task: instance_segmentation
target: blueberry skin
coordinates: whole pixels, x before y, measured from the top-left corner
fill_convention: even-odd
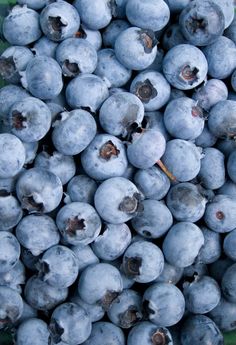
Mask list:
[[[25,321],[29,319],[36,318],[37,318],[37,310],[36,310],[33,308],[23,300],[23,311],[20,317],[17,322],[17,325],[19,325]]]
[[[55,147],[61,154],[68,155],[76,155],[83,151],[91,142],[95,136],[97,129],[96,123],[92,115],[87,111],[80,109],[76,109],[69,112],[65,112],[61,113],[61,118],[54,123],[54,128],[52,134],[52,140]]]
[[[34,142],[38,141],[44,137],[50,129],[51,123],[51,113],[47,105],[42,101],[34,97],[27,97],[21,101],[15,102],[11,108],[9,115],[9,122],[11,129],[12,133],[20,139],[25,142]]]
[[[52,314],[51,319],[49,326],[49,330],[51,338],[57,343],[62,340],[71,345],[76,345],[81,344],[86,341],[91,333],[92,326],[90,318],[86,311],[78,305],[74,303],[63,303],[54,310]]]
[[[84,170],[88,176],[96,180],[105,180],[109,178],[118,176],[122,176],[126,170],[128,166],[128,162],[126,154],[126,148],[122,141],[114,136],[107,134],[98,134],[81,154],[81,163]]]
[[[199,106],[208,111],[209,110],[220,101],[224,101],[227,100],[228,96],[228,90],[224,82],[218,79],[210,79],[202,86],[195,90],[192,96],[193,99],[197,101]]]
[[[225,30],[224,35],[225,36],[232,40],[236,45],[236,36],[235,27],[236,23],[236,19],[235,16],[229,27]]]
[[[227,332],[231,331],[235,329],[236,315],[236,304],[228,301],[222,297],[222,298],[219,304],[209,313],[209,317],[213,320],[222,332]]]
[[[188,222],[181,222],[175,224],[169,231],[166,236],[164,240],[162,249],[166,260],[171,264],[178,267],[186,267],[191,265],[194,261],[199,253],[200,249],[204,244],[204,237],[202,232],[198,226],[192,223]]]
[[[168,5],[171,12],[172,13],[178,13],[182,11],[190,2],[192,0],[165,0],[165,1]]]
[[[15,135],[6,133],[2,133],[4,134],[0,134],[0,178],[8,178],[13,177],[19,173],[23,166],[25,162],[25,158],[26,158],[24,145],[22,144],[21,140],[16,137]]]
[[[79,264],[79,268],[80,272],[86,268],[87,267],[93,264],[99,263],[99,259],[98,258],[95,254],[94,252],[89,245],[78,244],[74,246],[71,246],[71,249],[75,254],[78,260]]]
[[[234,5],[233,1],[229,0],[213,0],[214,3],[218,5],[221,9],[224,15],[225,19],[225,28],[228,28],[229,26],[232,22],[234,18]]]
[[[201,168],[198,175],[200,182],[205,188],[214,190],[220,188],[225,182],[225,170],[224,157],[223,153],[218,150],[214,148],[205,148],[203,152],[204,157],[202,158],[201,163]]]
[[[56,222],[60,232],[65,242],[73,245],[82,244],[86,245],[94,241],[100,232],[101,228],[101,221],[99,216],[95,210],[92,206],[86,203],[78,202],[73,202],[69,204],[62,207],[57,214],[56,218]]]
[[[108,97],[102,105],[99,114],[99,120],[102,127],[104,131],[115,136],[120,136],[125,137],[129,134],[131,126],[134,125],[140,126],[144,116],[144,107],[142,103],[137,96],[130,93],[121,91],[122,92],[115,93]]]
[[[231,83],[232,87],[234,90],[235,92],[236,90],[236,70],[235,70],[232,75],[231,78]]]
[[[4,273],[10,271],[17,263],[19,259],[20,255],[20,245],[16,237],[12,234],[6,231],[0,231],[0,273]]]
[[[55,209],[59,204],[62,198],[62,185],[60,179],[54,174],[44,169],[38,168],[33,168],[23,172],[20,176],[17,182],[16,188],[17,196],[22,205],[23,208],[28,210],[31,213],[40,212],[47,213]]]
[[[233,41],[228,38],[224,36],[220,36],[215,42],[203,48],[203,52],[207,60],[208,64],[208,74],[213,78],[220,79],[224,79],[230,76],[236,67],[236,47]]]
[[[144,105],[145,111],[153,111],[158,110],[164,106],[168,101],[170,97],[171,88],[169,84],[162,74],[158,72],[154,71],[143,71],[136,76],[133,80],[130,87],[130,91],[138,97],[140,98]]]
[[[120,87],[124,85],[128,82],[131,77],[131,70],[123,66],[117,59],[115,53],[113,49],[103,49],[98,52],[98,60],[96,68],[94,73],[103,79],[106,80],[109,87]]]
[[[79,279],[78,288],[78,293],[81,299],[90,304],[94,304],[97,303],[102,306],[104,310],[108,310],[113,300],[122,292],[123,288],[123,284],[122,280],[121,275],[118,269],[111,265],[106,263],[100,263],[88,266],[81,274]]]
[[[63,84],[62,77],[62,73],[61,69],[59,65],[55,60],[50,57],[46,56],[35,56],[28,64],[26,70],[23,75],[21,81],[23,86],[30,91],[31,94],[35,97],[42,99],[42,100],[54,98],[59,95],[62,90]]]
[[[64,155],[56,151],[54,151],[51,155],[45,151],[43,151],[37,155],[34,162],[34,167],[42,168],[47,170],[53,173],[59,177],[63,185],[70,181],[73,177],[75,174],[76,170],[76,166],[73,157]]]
[[[75,35],[78,37],[80,37],[91,44],[95,49],[97,51],[99,51],[101,49],[102,43],[102,36],[99,30],[92,30],[86,27],[85,25],[81,24],[80,28],[77,34]]]
[[[145,112],[142,124],[142,127],[146,129],[155,129],[162,133],[166,141],[170,140],[170,136],[165,126],[163,117],[163,113],[162,113],[159,111],[153,111],[151,112]]]
[[[236,184],[231,181],[232,180],[227,180],[223,186],[216,191],[218,195],[219,194],[222,194],[231,196],[236,197]]]
[[[236,162],[236,150],[234,150],[229,156],[227,163],[227,171],[229,176],[234,183],[236,183],[236,170],[235,166]]]
[[[28,304],[32,307],[36,309],[45,311],[53,309],[59,304],[66,300],[68,293],[68,288],[63,288],[53,287],[45,282],[41,279],[36,276],[31,276],[28,280],[25,286],[24,293],[25,298]]]
[[[73,36],[78,31],[80,24],[80,17],[75,7],[65,1],[59,0],[48,5],[41,11],[40,16],[40,22],[41,28],[46,37],[53,41],[59,42],[65,40],[65,39]]]
[[[126,329],[130,328],[136,324],[136,323],[142,319],[142,300],[141,295],[137,292],[133,290],[129,289],[125,289],[113,302],[107,314],[110,321],[117,326]]]
[[[201,277],[197,277],[192,283],[186,282],[183,285],[183,292],[185,299],[186,305],[186,309],[192,313],[197,314],[205,314],[209,312],[217,306],[220,300],[221,296],[221,292],[220,288],[215,280],[208,276]]]
[[[25,284],[25,267],[21,261],[19,260],[17,263],[10,271],[6,272],[0,274],[0,286],[5,286],[10,288],[16,291],[20,294],[22,293],[22,290],[21,285]]]
[[[232,266],[234,262],[230,259],[226,257],[227,258],[220,258],[216,261],[212,263],[209,267],[209,271],[211,276],[219,283],[221,283],[223,275],[224,275],[226,270],[231,266]]]
[[[216,144],[216,148],[220,150],[225,156],[226,160],[228,158],[232,151],[233,152],[236,148],[236,143],[230,136],[227,138],[218,139]]]
[[[147,169],[152,167],[163,155],[165,151],[166,146],[166,142],[164,137],[160,131],[153,129],[148,129],[140,133],[136,133],[133,135],[132,142],[128,145],[127,150],[127,156],[130,163],[134,166],[140,169]],[[152,143],[152,145],[149,144]]]
[[[112,261],[122,256],[128,246],[130,245],[132,236],[131,237],[131,232],[128,226],[124,223],[115,225],[111,224],[106,224],[102,233],[96,238],[92,244],[92,248],[97,257],[103,260]]]
[[[169,25],[164,32],[162,39],[162,43],[163,47],[166,51],[168,51],[172,48],[180,44],[187,44],[188,42],[183,35],[181,31],[180,25],[176,23]]]
[[[164,58],[163,63],[163,71],[164,75],[169,83],[176,88],[182,90],[187,90],[192,89],[202,83],[206,76],[208,71],[208,64],[206,58],[199,48],[189,44],[179,44],[168,51]]]
[[[152,323],[147,321],[143,321],[133,327],[130,331],[128,335],[127,341],[127,345],[146,345],[155,344],[155,339],[157,339],[157,345],[159,340],[163,342],[163,344],[172,345],[176,343],[173,343],[172,337],[168,329],[163,327],[159,327]]]
[[[34,160],[37,154],[39,144],[38,142],[34,142],[30,143],[23,142],[24,148],[25,146],[25,151],[26,155],[25,164],[29,164],[33,163]]]
[[[97,65],[97,53],[94,47],[87,41],[81,38],[69,38],[62,41],[58,46],[56,50],[56,59],[61,66],[63,75],[69,77],[73,77],[81,73],[93,73]]]
[[[192,142],[179,139],[175,139],[167,142],[165,152],[162,158],[163,163],[165,164],[167,168],[176,178],[180,182],[186,182],[191,180],[197,176],[200,170],[201,162],[201,150],[196,146]]]
[[[176,286],[172,284],[162,283],[156,283],[147,288],[143,296],[143,301],[144,307],[147,311],[148,316],[150,321],[159,326],[164,327],[168,327],[173,325],[177,323],[182,319],[185,309],[185,302],[184,297],[182,293]]]
[[[125,274],[129,277],[133,278],[134,281],[140,283],[148,283],[154,280],[160,275],[163,270],[164,266],[164,258],[162,252],[157,245],[150,242],[140,240],[131,244],[124,253],[122,265]]]
[[[165,1],[161,0],[149,0],[145,2],[141,0],[128,0],[126,7],[126,15],[129,21],[133,26],[137,26],[144,29],[149,29],[155,31],[159,31],[165,27],[169,21],[170,17],[170,11],[168,6]]]
[[[196,101],[190,98],[186,97],[181,97],[176,99],[169,102],[165,110],[164,115],[164,123],[167,130],[171,136],[175,138],[187,140],[191,140],[195,139],[202,133],[204,126],[205,121],[203,112],[202,108],[197,105]],[[178,116],[175,114],[178,113]]]
[[[19,345],[29,345],[33,343],[36,345],[43,345],[47,344],[49,340],[49,336],[48,325],[43,320],[35,318],[31,318],[21,323],[16,332],[16,344]]]
[[[96,304],[91,304],[84,302],[81,298],[76,295],[70,299],[71,302],[76,304],[81,307],[86,311],[89,316],[92,323],[100,320],[104,317],[105,313],[105,312],[102,307]]]
[[[203,148],[211,147],[215,145],[217,141],[217,137],[214,136],[209,130],[207,123],[205,121],[205,124],[202,132],[195,140],[195,144]]]
[[[110,345],[108,344],[117,345],[125,345],[125,337],[123,332],[120,328],[109,322],[97,322],[93,324],[92,329],[91,335],[83,345]]]
[[[1,320],[0,329],[4,329],[5,327],[10,326],[18,320],[22,314],[23,310],[23,302],[22,298],[19,293],[6,286],[0,286],[0,308]]]
[[[0,74],[3,79],[10,83],[14,84],[18,84],[20,81],[20,72],[25,70],[28,63],[33,57],[33,53],[28,48],[20,46],[11,46],[6,49],[1,55],[0,60]]]
[[[207,200],[200,192],[199,188],[195,185],[191,183],[188,182],[184,183],[180,183],[171,187],[171,188],[167,195],[166,202],[167,206],[175,219],[179,221],[191,222],[195,222],[201,219],[204,214]]]
[[[96,112],[100,107],[104,101],[108,98],[109,94],[108,88],[105,81],[104,81],[99,77],[93,74],[82,74],[71,80],[68,85],[66,89],[66,99],[68,103],[73,109],[78,108],[89,108],[91,112]],[[80,94],[77,90],[81,90]]]
[[[148,169],[140,169],[135,173],[134,177],[134,181],[139,190],[142,192],[145,197],[145,198],[150,199],[160,200],[164,198],[168,192],[170,187],[170,181],[169,179],[163,171],[159,168],[155,166],[152,167]]]
[[[127,179],[122,177],[115,177],[106,180],[99,186],[95,194],[94,201],[95,207],[100,216],[107,222],[113,224],[120,224],[125,222],[131,219],[136,215],[139,210],[140,206],[140,201],[142,197],[135,185]]]
[[[24,217],[17,226],[16,231],[16,236],[21,245],[30,250],[35,257],[39,255],[49,248],[59,243],[60,237],[59,233],[54,220],[50,216],[45,215],[32,214],[34,215],[29,215]]]
[[[136,27],[130,27],[120,33],[115,42],[115,46],[114,47],[117,59],[123,64],[126,68],[134,70],[142,70],[146,68],[151,65],[154,61],[157,53],[156,40],[155,36],[153,31],[148,29],[143,29]]]
[[[184,269],[171,265],[166,262],[164,262],[164,267],[162,272],[159,277],[158,277],[153,281],[156,283],[167,283],[176,285],[180,280],[182,278]]]
[[[39,10],[43,8],[48,4],[50,3],[50,0],[17,0],[18,4],[23,5],[27,5],[27,7],[28,7],[35,10]]]
[[[235,244],[236,246],[236,229],[227,234],[227,235],[224,239],[223,245],[224,251],[224,252],[228,257],[234,261],[236,261]]]
[[[221,101],[219,102],[211,109],[208,121],[208,125],[210,130],[215,136],[219,138],[232,137],[236,134],[236,127],[234,124],[236,120],[236,105],[234,101],[228,100],[224,100],[226,101]]]
[[[205,1],[203,3],[196,0],[189,3],[183,10],[180,15],[179,20],[179,24],[182,32],[184,36],[189,42],[191,44],[198,46],[205,46],[213,43],[216,39],[222,35],[225,27],[225,20],[224,15],[220,7],[212,1]]]
[[[220,234],[210,230],[206,227],[201,227],[202,232],[204,237],[204,244],[200,250],[198,257],[198,261],[203,262],[201,263],[209,264],[213,263],[219,259],[221,255],[222,250],[221,249],[221,239]]]
[[[204,345],[208,344],[217,345],[223,345],[224,343],[223,336],[221,332],[213,320],[208,317],[204,315],[195,315],[193,316],[189,316],[185,321],[181,329],[181,340],[183,344],[190,345],[194,344],[195,345]]]
[[[173,218],[171,213],[168,208],[162,202],[155,200],[149,199],[145,200],[141,203],[143,207],[143,211],[140,212],[137,216],[132,219],[132,225],[135,230],[139,234],[146,238],[150,238],[155,239],[160,237],[166,233],[173,224]]]
[[[110,24],[105,28],[102,34],[102,37],[103,45],[108,48],[114,48],[115,42],[120,33],[131,26],[129,22],[125,20],[118,19],[116,20],[112,20]]]
[[[17,225],[21,219],[23,215],[23,212],[17,199],[6,191],[0,189],[0,231],[4,231],[9,230]]]
[[[40,38],[41,32],[39,22],[39,14],[35,11],[31,9],[26,6],[18,6],[13,7],[8,16],[4,18],[3,25],[3,34],[6,40],[12,45],[17,45],[22,46],[27,45],[35,41]]]
[[[70,201],[75,202],[82,202],[86,203],[93,204],[94,196],[98,186],[97,185],[96,181],[95,181],[86,175],[77,175],[72,178],[68,184],[67,189],[67,194],[70,199]]]
[[[233,231],[236,227],[236,198],[228,195],[216,195],[212,201],[207,204],[205,213],[204,218],[206,225],[212,230],[219,233],[223,233]]]
[[[37,56],[41,56],[45,55],[47,56],[55,59],[56,53],[56,49],[58,45],[58,43],[51,40],[45,36],[43,36],[37,41],[36,41],[32,49],[31,49],[35,54]]]
[[[234,263],[233,265],[228,268],[227,269],[224,274],[221,282],[222,291],[226,299],[232,303],[235,303],[236,301],[236,264]]]

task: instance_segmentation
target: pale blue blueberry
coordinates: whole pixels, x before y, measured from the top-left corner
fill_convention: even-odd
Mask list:
[[[41,56],[44,55],[53,58],[55,58],[57,46],[58,46],[58,43],[51,40],[45,36],[43,36],[37,41],[36,41],[32,49],[31,49],[33,53],[37,56]]]
[[[49,334],[48,327],[47,323],[40,319],[35,318],[31,318],[21,323],[16,332],[16,344],[19,345],[32,345],[30,344],[39,345],[43,345],[48,344],[49,338]]]
[[[113,324],[109,322],[103,322],[97,322],[93,324],[92,329],[91,335],[83,345],[110,345],[108,344],[117,345],[125,345],[125,336],[123,332],[120,328]]]
[[[83,202],[91,204],[93,204],[94,196],[97,189],[97,185],[96,181],[95,181],[86,175],[77,175],[72,178],[68,184],[67,189],[67,195],[71,202]]]
[[[0,286],[0,317],[1,321],[0,325],[0,329],[2,329],[8,326],[10,326],[18,320],[21,316],[23,312],[23,301],[21,295],[16,291],[11,289],[11,288],[4,286]]]
[[[78,245],[71,246],[71,249],[75,254],[77,258],[78,259],[80,272],[90,265],[99,263],[99,259],[98,258],[95,254],[94,252],[89,245],[80,244],[76,244]]]
[[[9,230],[17,225],[21,219],[23,215],[23,212],[20,205],[18,201],[14,196],[10,194],[5,190],[0,188],[0,231],[4,231]]]

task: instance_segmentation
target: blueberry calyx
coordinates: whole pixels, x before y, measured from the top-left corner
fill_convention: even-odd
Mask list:
[[[85,226],[85,221],[84,219],[80,219],[77,217],[73,217],[75,218],[68,219],[67,223],[66,232],[71,236],[76,236],[76,232],[81,230],[85,230],[86,224]]]
[[[56,344],[60,342],[61,340],[61,336],[64,332],[64,329],[59,325],[55,319],[52,319],[49,326],[50,331],[52,339],[54,340],[52,341],[56,343]]]
[[[131,306],[131,307],[119,316],[120,322],[122,328],[128,328],[132,326],[142,319],[142,315],[140,314],[135,306]]]
[[[221,211],[217,211],[216,214],[216,218],[220,220],[223,220],[225,218],[225,214]]]
[[[67,23],[63,23],[61,17],[59,16],[56,17],[50,16],[48,18],[49,25],[54,33],[55,34],[55,38],[60,38],[61,36],[62,31],[63,27],[67,26],[68,25]]]
[[[107,291],[103,298],[99,301],[99,303],[103,308],[106,312],[107,311],[114,300],[118,297],[119,293],[118,293],[114,291]]]
[[[202,117],[200,118],[204,117],[203,109],[201,107],[197,106],[193,106],[191,112],[192,116],[195,117]]]
[[[200,18],[192,16],[193,17],[190,17],[186,24],[188,31],[193,34],[200,30],[204,31],[207,27],[207,22],[204,18]]]
[[[87,34],[86,33],[81,26],[77,32],[76,31],[75,37],[77,38],[86,39],[87,38]]]
[[[26,124],[27,119],[22,113],[16,110],[15,109],[12,113],[12,121],[13,127],[17,130],[21,130],[26,127],[25,122]]]
[[[80,73],[80,70],[78,64],[76,63],[71,62],[67,59],[66,59],[63,64],[62,69],[64,75],[70,77],[76,76],[76,75]]]
[[[148,300],[144,300],[143,305],[143,307],[144,319],[147,320],[149,319],[149,315],[154,314],[155,314],[155,311],[150,307],[149,302]]]
[[[126,257],[124,261],[124,265],[123,268],[126,275],[132,277],[139,276],[140,274],[140,269],[142,265],[142,258],[140,257]]]
[[[26,196],[22,198],[22,207],[30,212],[38,212],[40,213],[44,211],[44,204],[41,202],[39,202],[35,201],[34,196],[32,195],[28,196]]]
[[[120,155],[120,150],[115,146],[111,140],[110,140],[105,143],[104,143],[100,149],[99,153],[100,157],[107,161],[108,161],[113,157],[118,157],[119,153]]]
[[[8,57],[0,57],[0,75],[1,75],[3,79],[8,79],[12,77],[16,72],[16,68],[14,60],[12,56]]]
[[[144,80],[146,81],[136,83],[136,90],[135,95],[140,98],[140,100],[144,103],[148,103],[149,101],[157,96],[157,91],[153,86],[149,79]]]
[[[0,189],[0,197],[6,197],[11,195],[12,194],[7,191],[8,190],[2,189]]]
[[[140,203],[141,199],[141,195],[138,193],[134,193],[134,194],[132,197],[128,196],[124,197],[124,198],[120,204],[119,206],[119,210],[126,213],[131,214],[132,214],[138,211],[142,211],[143,209],[141,204]]]
[[[164,329],[163,328],[159,328],[152,336],[152,341],[153,345],[168,345],[170,341],[170,339],[167,335]]]
[[[155,34],[152,30],[146,29],[148,30],[139,30],[139,38],[144,48],[145,53],[149,54],[150,53],[151,53],[153,48],[155,47],[157,43],[157,38],[156,40]]]
[[[190,85],[191,85],[198,80],[198,76],[199,69],[195,67],[191,67],[190,65],[185,65],[181,70],[180,74],[180,78],[182,79]]]

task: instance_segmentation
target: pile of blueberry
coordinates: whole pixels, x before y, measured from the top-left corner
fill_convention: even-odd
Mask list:
[[[16,345],[224,345],[222,333],[236,329],[236,25],[233,0],[77,0],[73,1],[19,0],[2,22],[3,36],[10,46],[0,56],[0,75],[8,84],[0,89],[0,329],[12,331]]]

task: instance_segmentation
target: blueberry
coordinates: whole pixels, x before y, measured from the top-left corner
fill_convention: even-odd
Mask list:
[[[50,39],[45,36],[43,36],[37,41],[36,41],[32,49],[31,49],[34,53],[35,55],[40,56],[46,55],[47,56],[53,58],[55,58],[57,46],[58,46],[58,43],[50,40]]]
[[[38,149],[39,145],[40,144],[36,141],[37,142],[28,142],[30,143],[23,142],[24,148],[25,146],[25,151],[26,155],[25,164],[29,164],[33,163],[34,160],[37,154]]]
[[[224,15],[220,7],[212,1],[204,1],[204,3],[198,0],[194,0],[189,3],[183,10],[180,15],[179,20],[179,24],[181,29],[184,36],[188,41],[190,43],[197,46],[205,46],[213,43],[216,39],[222,35],[225,27],[225,20]]]
[[[37,310],[33,308],[23,300],[23,311],[20,317],[17,322],[17,325],[19,325],[25,321],[29,319],[36,318],[37,318]]]
[[[21,219],[23,215],[23,214],[22,210],[18,201],[14,196],[10,194],[5,190],[0,189],[0,231],[4,231],[9,230],[18,224]]]
[[[18,262],[20,255],[20,245],[18,241],[14,235],[6,231],[0,231],[0,273],[4,273],[10,271]]]
[[[79,268],[80,272],[86,268],[86,267],[91,265],[94,264],[99,263],[99,259],[98,258],[95,254],[94,252],[89,245],[77,244],[78,245],[71,246],[71,249],[75,254],[78,260],[79,264]]]
[[[203,52],[207,60],[208,64],[208,74],[213,78],[224,79],[230,76],[236,67],[236,47],[233,41],[228,38],[224,36],[220,36],[216,41],[203,48]]]
[[[82,244],[86,245],[94,241],[94,240],[98,235],[101,229],[101,222],[100,218],[94,208],[90,205],[86,203],[78,202],[73,202],[62,207],[57,214],[56,221],[58,227],[60,231],[65,242],[73,245]]]
[[[223,332],[227,332],[231,331],[235,329],[236,317],[236,304],[234,303],[228,302],[226,299],[222,298],[219,304],[211,311],[209,315],[210,317]]]
[[[234,2],[230,0],[213,0],[214,3],[218,5],[221,9],[224,15],[225,19],[225,28],[229,27],[229,26],[232,22],[234,18]]]
[[[236,274],[235,276],[236,268],[236,264],[234,264],[228,268],[227,269],[224,274],[222,278],[221,287],[222,285],[222,291],[226,299],[231,302],[234,303],[236,302]]]
[[[35,97],[45,100],[46,99],[50,99],[54,98],[59,95],[62,90],[63,84],[62,77],[62,73],[61,69],[59,65],[53,58],[43,55],[41,56],[37,56],[30,60],[28,64],[25,72],[22,72],[22,77],[21,81],[24,87],[29,90],[31,94]]]
[[[132,182],[125,178],[121,177],[115,177],[106,180],[99,186],[95,194],[94,201],[96,210],[103,219],[107,222],[114,224],[119,224],[127,221],[131,219],[136,216],[138,211],[140,211],[140,203],[142,196],[136,187]]]
[[[23,301],[19,293],[6,286],[0,286],[0,318],[1,320],[0,325],[0,329],[10,326],[18,320],[22,314],[23,310]]]
[[[164,121],[166,128],[172,137],[180,139],[188,140],[192,140],[197,138],[202,132],[204,127],[204,121],[205,123],[203,109],[197,105],[197,102],[190,98],[186,97],[180,97],[180,98],[170,101],[167,106],[164,113]],[[176,117],[176,111],[179,114]]]
[[[44,137],[50,129],[51,123],[51,113],[47,105],[42,101],[34,97],[27,97],[21,101],[15,102],[11,108],[9,115],[9,122],[11,129],[12,133],[18,137],[25,142],[34,142],[38,141]]]
[[[81,156],[81,164],[84,170],[88,176],[96,180],[104,180],[112,177],[121,176],[124,174],[128,166],[128,162],[126,154],[126,148],[121,140],[120,140],[114,136],[106,134],[98,134],[82,153]]]
[[[52,3],[45,7],[42,11],[40,15],[40,24],[43,32],[49,39],[57,42],[73,36],[78,31],[80,24],[80,17],[75,7],[65,1],[59,0]]]
[[[0,276],[0,286],[5,286],[10,288],[20,293],[22,292],[21,285],[25,284],[25,267],[21,261],[18,261],[16,264],[10,271],[1,273]]]
[[[92,115],[88,112],[84,110],[80,109],[76,109],[69,112],[64,112],[60,114],[60,118],[54,124],[54,129],[52,133],[52,139],[53,143],[56,148],[61,154],[68,155],[77,155],[87,147],[95,136],[97,128],[96,123]]]
[[[197,257],[193,264],[184,268],[183,272],[183,276],[184,280],[190,283],[194,281],[197,278],[201,278],[202,276],[206,276],[209,274],[208,270],[208,266],[200,261],[199,258],[199,256],[197,256]]]
[[[205,213],[204,218],[206,225],[212,230],[221,233],[230,232],[236,228],[236,200],[234,197],[227,195],[216,195],[212,201],[207,204]]]
[[[202,232],[204,237],[204,244],[200,250],[198,257],[199,261],[206,264],[210,264],[215,262],[220,258],[221,254],[221,239],[220,234],[210,230],[206,227],[201,227]]]
[[[178,13],[182,11],[191,1],[192,0],[165,0],[165,1],[168,5],[170,9],[171,13]]]
[[[35,159],[34,166],[38,168],[42,168],[47,170],[53,173],[59,177],[63,185],[69,182],[75,174],[76,170],[76,166],[73,157],[65,155],[62,154],[56,151],[55,151],[50,155],[47,151],[43,151],[37,155]]]
[[[219,283],[221,283],[222,278],[225,272],[234,262],[230,259],[226,257],[227,258],[220,258],[214,262],[209,266],[210,275]]]
[[[97,183],[92,179],[86,175],[75,175],[69,182],[67,188],[67,194],[71,202],[82,202],[86,203],[93,204],[94,196],[97,189]]]
[[[78,108],[84,108],[88,109],[92,112],[96,112],[102,104],[109,96],[108,89],[106,82],[99,77],[93,74],[82,74],[71,80],[68,85],[66,89],[66,99],[68,103],[73,109]],[[82,91],[78,93],[78,89]]]
[[[149,319],[153,323],[157,325],[162,327],[166,327],[174,325],[179,322],[182,318],[185,310],[185,302],[184,297],[182,293],[175,285],[167,283],[156,283],[147,288],[143,296],[143,305]]]
[[[114,47],[117,58],[125,67],[134,70],[142,70],[146,68],[151,65],[154,61],[157,53],[157,46],[156,48],[157,41],[155,37],[155,33],[149,29],[142,29],[138,27],[131,27],[122,31],[117,38],[115,42],[115,47]]]
[[[164,123],[163,114],[159,111],[154,111],[150,112],[146,112],[144,113],[144,117],[142,123],[143,129],[155,129],[162,133],[166,141],[170,140],[170,136],[169,133],[168,133]]]
[[[125,224],[112,225],[114,224],[106,224],[102,233],[96,238],[92,244],[92,248],[95,254],[101,259],[109,261],[112,261],[122,256],[126,249],[129,245],[131,241],[131,233],[129,227]]]
[[[236,183],[236,170],[235,166],[236,162],[236,150],[234,150],[229,156],[227,164],[227,171],[229,175],[229,176],[234,183]]]
[[[224,34],[224,36],[228,37],[230,39],[236,44],[236,34],[235,30],[236,18],[234,17],[233,21],[231,23],[225,31]]]
[[[89,43],[94,47],[96,51],[99,51],[101,49],[102,43],[102,36],[99,30],[92,30],[88,28],[83,24],[82,24],[79,29],[80,30],[76,33],[76,37],[81,38],[88,42]]]
[[[39,22],[39,15],[36,11],[31,9],[26,6],[18,6],[13,7],[8,16],[4,18],[3,25],[3,34],[7,41],[12,45],[17,45],[21,46],[30,44],[40,38],[41,32]]]
[[[115,93],[105,100],[105,101],[101,107],[99,114],[99,120],[101,125],[105,132],[117,136],[121,136],[125,137],[132,131],[132,127],[140,126],[144,116],[144,107],[142,103],[137,96],[136,96],[127,92],[120,91],[122,92]]]
[[[91,334],[89,338],[85,342],[83,345],[110,345],[108,344],[117,345],[125,345],[125,337],[123,332],[120,328],[109,322],[105,322],[104,321],[100,322],[97,322],[93,324]]]
[[[170,11],[168,6],[164,0],[149,0],[144,2],[141,0],[128,0],[126,7],[126,14],[129,21],[132,25],[137,26],[144,29],[150,29],[154,31],[159,31],[164,28],[167,24],[170,18]]]
[[[186,267],[192,264],[198,255],[201,248],[204,244],[204,237],[202,232],[198,226],[192,223],[188,222],[181,222],[175,224],[169,231],[166,236],[163,243],[163,253],[167,262],[178,267]]]
[[[54,287],[48,284],[41,279],[36,276],[31,276],[28,280],[25,286],[24,295],[26,300],[29,305],[36,309],[45,311],[50,310],[56,307],[57,305],[62,303],[67,298],[68,294],[68,289],[64,288]]]
[[[46,6],[46,5],[50,3],[51,0],[17,0],[18,4],[23,5],[28,5],[26,6],[35,10],[39,10]]]
[[[236,197],[236,184],[231,181],[232,180],[227,180],[223,186],[217,190],[217,194],[222,194],[231,196]]]
[[[196,177],[200,170],[201,162],[201,152],[200,148],[196,147],[192,142],[184,140],[179,139],[175,139],[167,142],[165,152],[162,158],[163,162],[167,168],[175,177],[178,181],[182,182],[186,182],[191,180]]]
[[[16,236],[18,240],[25,248],[29,249],[34,256],[37,256],[52,246],[58,244],[60,239],[60,236],[55,223],[53,219],[46,215],[40,215],[34,214],[36,215],[30,215],[26,216],[21,220],[16,229]]]
[[[195,140],[195,144],[203,148],[211,147],[215,145],[217,141],[217,136],[216,138],[212,132],[211,133],[208,127],[208,123],[207,125],[206,121],[202,132]]]
[[[145,200],[140,204],[143,206],[143,210],[137,216],[132,219],[132,225],[135,230],[141,235],[147,238],[154,238],[152,239],[158,238],[165,234],[173,224],[173,218],[171,213],[166,205],[159,201],[150,199],[149,200]]]
[[[25,70],[28,63],[32,58],[33,54],[28,48],[20,46],[12,46],[5,49],[0,58],[0,74],[2,78],[8,82],[15,84],[19,83],[20,81],[20,72],[24,71]]]
[[[91,333],[92,326],[90,318],[86,311],[78,305],[74,303],[64,303],[59,306],[54,310],[52,314],[50,323],[49,328],[50,335],[54,342],[58,343],[62,340],[71,345],[76,345],[81,344],[88,339]]]
[[[145,71],[138,74],[133,80],[130,87],[130,91],[136,95],[142,101],[144,105],[145,111],[154,111],[159,109],[163,107],[168,101],[170,97],[170,90],[171,92],[170,86],[166,79],[165,79],[161,73],[154,71]]]
[[[236,70],[235,70],[232,75],[231,78],[231,83],[232,87],[234,90],[235,92],[236,90]]]
[[[43,320],[35,318],[31,318],[21,323],[17,330],[16,335],[16,343],[19,345],[30,345],[33,343],[36,345],[44,345],[48,343],[49,337],[49,333],[47,324]]]
[[[164,262],[164,267],[162,273],[153,281],[156,283],[167,283],[176,285],[180,280],[182,278],[184,269],[182,268],[171,265],[166,262]]]
[[[128,21],[117,19],[117,20],[110,21],[112,22],[104,29],[102,36],[103,44],[106,47],[110,48],[114,48],[115,42],[120,33],[126,29],[130,27],[130,25]]]
[[[62,198],[62,185],[60,179],[54,174],[44,169],[38,168],[29,169],[22,173],[17,182],[16,188],[17,196],[21,203],[23,208],[27,210],[32,213],[39,212],[47,213],[55,209],[59,204]]]
[[[201,84],[207,75],[208,67],[207,61],[204,55],[201,50],[194,46],[189,44],[179,44],[168,51],[165,56],[163,62],[163,71],[164,75],[169,83],[176,88],[182,90],[187,90],[192,89]]]
[[[176,46],[182,44],[186,44],[188,43],[181,31],[180,25],[176,23],[169,25],[164,32],[162,39],[162,44],[165,50],[167,50],[167,51]]]
[[[224,343],[223,336],[216,324],[209,317],[202,315],[195,315],[193,316],[189,316],[185,321],[181,329],[181,340],[183,344],[190,345],[194,344],[195,345],[204,345],[202,344],[223,345]]]
[[[168,329],[164,327],[159,327],[152,323],[147,321],[143,321],[133,327],[130,331],[128,335],[127,341],[127,345],[149,345],[151,344],[156,345],[160,344],[171,345],[176,344],[172,342],[172,337]]]
[[[113,302],[108,312],[108,317],[112,323],[120,327],[125,329],[130,328],[136,324],[136,323],[142,319],[142,300],[141,295],[137,292],[133,290],[129,289],[125,289]]]
[[[27,249],[22,246],[21,249],[21,259],[26,268],[33,272],[36,272],[37,270],[37,265],[40,258],[40,256],[34,256],[31,252],[31,251]]]
[[[97,63],[97,54],[95,48],[87,41],[81,38],[68,38],[58,45],[56,52],[56,59],[60,65],[62,69],[63,75],[69,77],[73,77],[81,73],[93,73],[96,67]]]
[[[223,245],[224,251],[227,256],[234,261],[236,261],[235,244],[236,246],[236,230],[234,230],[227,234],[227,235],[224,239],[224,241]]]
[[[236,148],[236,142],[233,138],[233,135],[231,138],[230,136],[225,138],[219,139],[217,140],[216,147],[218,149],[225,155],[225,158],[228,158],[232,151],[233,152]]]
[[[76,304],[81,307],[86,311],[90,318],[91,322],[96,322],[100,320],[104,317],[105,312],[101,306],[97,304],[90,304],[85,302],[77,295],[73,296],[70,299],[71,302]]]

